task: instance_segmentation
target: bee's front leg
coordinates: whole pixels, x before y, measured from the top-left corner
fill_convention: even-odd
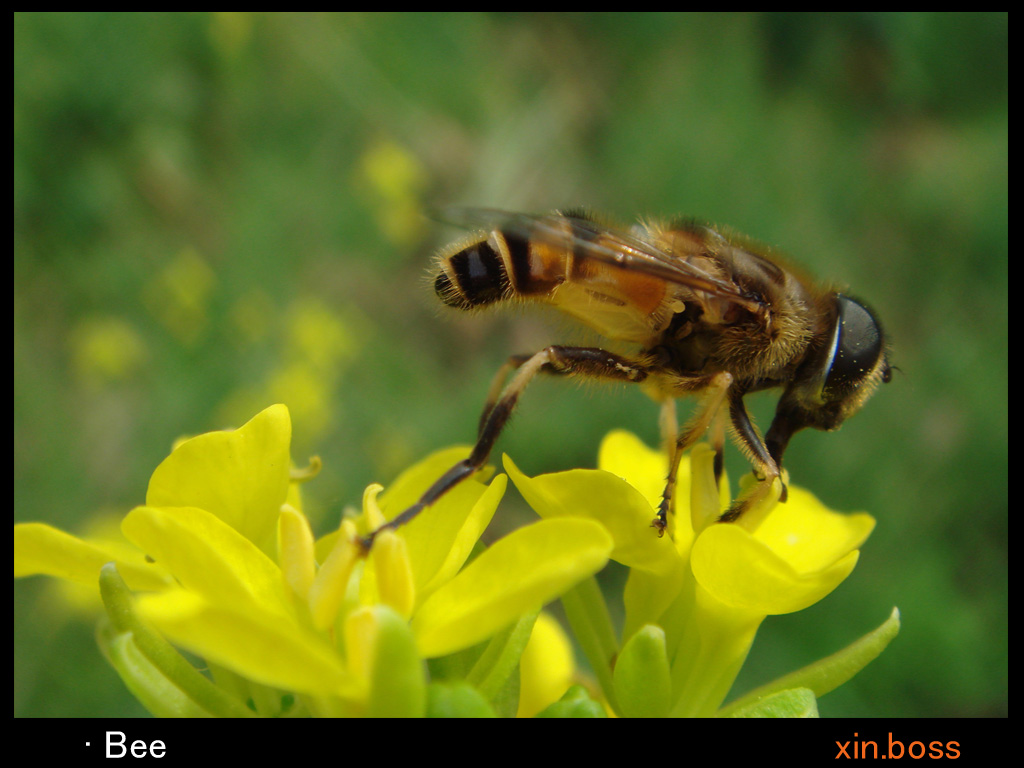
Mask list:
[[[781,470],[750,418],[742,399],[744,392],[730,393],[730,414],[737,439],[743,452],[747,455],[753,465],[753,470],[759,481],[753,490],[744,496],[735,500],[728,510],[720,518],[720,522],[732,522],[740,518],[744,513],[767,495],[774,480],[781,476]],[[787,490],[783,483],[780,500],[784,502],[787,496]]]

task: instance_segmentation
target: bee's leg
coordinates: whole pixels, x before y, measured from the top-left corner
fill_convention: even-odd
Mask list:
[[[710,443],[715,452],[713,467],[716,486],[720,487],[722,477],[724,470],[725,419],[725,409],[720,408],[713,421],[710,431]]]
[[[663,450],[665,451],[667,455],[671,455],[673,447],[679,432],[676,410],[676,399],[672,397],[668,397],[661,402],[661,409],[659,415],[659,425]]]
[[[683,453],[693,445],[707,429],[716,415],[720,411],[733,380],[733,376],[725,371],[714,374],[685,380],[685,390],[678,381],[675,386],[682,394],[688,391],[704,391],[704,401],[691,419],[678,434],[674,442],[670,447],[669,466],[665,489],[657,516],[651,524],[658,530],[658,535],[662,536],[667,526],[668,514],[672,507],[672,501],[675,489],[679,462]]]
[[[524,354],[510,356],[493,378],[478,424],[478,437],[483,431],[490,413],[503,391],[509,374],[520,367],[531,359],[532,355]]]
[[[744,392],[732,392],[729,399],[730,414],[735,433],[741,447],[752,463],[759,482],[752,492],[734,501],[731,507],[720,517],[720,522],[733,522],[768,493],[774,480],[780,476],[781,472],[779,467],[750,418],[742,399]],[[787,494],[784,484],[779,501],[785,501]]]
[[[408,522],[459,483],[484,466],[496,441],[513,410],[521,393],[536,374],[541,371],[560,374],[575,375],[632,382],[639,382],[647,377],[647,368],[643,364],[598,348],[551,346],[521,361],[519,357],[512,357],[506,366],[517,369],[515,374],[492,406],[485,408],[485,414],[478,438],[469,457],[453,466],[424,493],[416,503],[391,520],[370,533],[362,542],[365,550],[369,550],[377,534],[386,529],[394,529]]]
[[[783,455],[793,434],[808,425],[803,419],[795,417],[791,412],[779,411],[778,410],[765,436],[765,444],[769,453],[781,471],[783,464]]]

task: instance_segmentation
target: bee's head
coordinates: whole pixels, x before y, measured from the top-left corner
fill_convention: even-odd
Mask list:
[[[801,365],[779,401],[774,419],[766,437],[766,443],[773,457],[778,463],[791,436],[801,429],[808,427],[827,431],[836,429],[848,418],[860,409],[880,383],[887,383],[891,378],[891,369],[887,359],[885,339],[880,324],[872,311],[861,302],[838,293],[833,295],[835,314],[826,343],[815,349]]]

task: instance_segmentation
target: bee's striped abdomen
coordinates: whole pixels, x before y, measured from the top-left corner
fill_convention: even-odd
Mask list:
[[[461,309],[469,309],[485,306],[506,298],[509,290],[508,276],[500,255],[486,239],[458,251],[450,256],[441,259],[441,270],[435,280],[434,287],[437,294],[446,305]]]
[[[517,296],[521,298],[549,296],[566,279],[567,261],[571,251],[541,242],[533,242],[518,233],[504,233],[495,231],[487,238],[463,247],[450,255],[442,255],[439,261],[441,269],[434,282],[435,293],[448,305],[460,309],[474,309]]]

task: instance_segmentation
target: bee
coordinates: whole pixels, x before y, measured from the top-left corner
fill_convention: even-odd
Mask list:
[[[721,522],[734,521],[766,494],[781,474],[783,456],[793,434],[805,428],[833,431],[862,407],[880,383],[891,379],[886,340],[876,315],[863,302],[812,281],[747,239],[696,221],[641,222],[627,231],[615,229],[580,211],[534,215],[475,208],[449,208],[441,217],[476,234],[439,252],[433,289],[445,305],[467,311],[513,302],[538,302],[555,306],[609,340],[632,349],[624,354],[594,347],[552,345],[533,354],[511,356],[495,378],[480,419],[477,440],[468,458],[448,470],[415,504],[377,531],[402,525],[483,466],[525,387],[538,372],[635,383],[662,405],[669,452],[665,491],[652,525],[661,536],[667,527],[680,456],[714,424],[717,477],[722,473],[723,421],[760,481],[721,516]],[[746,394],[769,389],[782,389],[772,423],[763,438],[743,404]],[[687,425],[676,429],[674,402],[684,396],[698,396],[702,401]]]

